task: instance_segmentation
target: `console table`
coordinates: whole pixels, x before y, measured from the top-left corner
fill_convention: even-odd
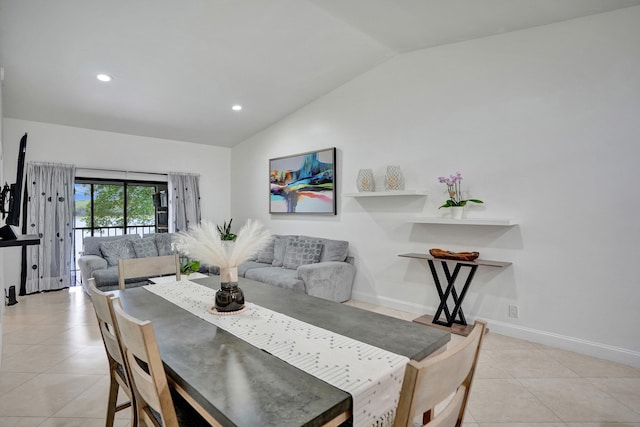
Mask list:
[[[506,262],[478,259],[470,261],[436,258],[429,254],[419,253],[405,253],[397,256],[401,257],[424,260],[428,262],[433,279],[440,299],[440,303],[434,316],[425,315],[413,320],[414,322],[438,327],[460,335],[468,335],[473,327],[467,324],[461,305],[478,267],[483,266],[502,268],[509,266],[511,262]],[[462,267],[469,267],[469,273],[461,289],[457,290],[455,284]],[[436,261],[440,261],[446,282],[446,288],[444,288],[436,267]],[[448,262],[456,263],[452,273],[449,267]],[[448,303],[450,295],[453,303],[453,308]],[[440,319],[444,315],[444,320]]]

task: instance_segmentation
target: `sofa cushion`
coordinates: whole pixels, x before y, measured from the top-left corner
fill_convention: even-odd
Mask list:
[[[290,240],[287,244],[285,255],[283,263],[283,267],[289,269],[296,269],[302,265],[317,263],[320,259],[323,246],[322,240],[316,239],[299,238],[294,240]]]
[[[286,251],[287,243],[291,240],[297,239],[297,236],[291,235],[275,235],[274,238],[274,257],[272,263],[273,266],[277,267],[281,267],[283,264]]]
[[[129,239],[119,239],[117,240],[101,242],[100,249],[109,266],[113,266],[117,265],[117,259],[126,259],[135,258],[136,256],[132,243]]]
[[[156,242],[156,244],[159,256],[163,256],[170,255],[174,254],[174,251],[172,247],[172,240],[173,234],[167,233],[157,233],[154,235]]]
[[[200,262],[200,266],[199,267],[198,272],[208,275],[218,275],[220,274],[220,270],[219,266],[202,262]]]
[[[96,285],[101,291],[118,290],[118,269],[116,265],[108,268],[94,271],[93,276],[96,281]],[[149,284],[148,280],[145,278],[132,278],[125,281],[127,288],[131,288]]]
[[[151,237],[146,237],[141,239],[132,241],[134,251],[137,258],[154,257],[159,255],[157,247],[155,238]]]
[[[118,270],[117,266],[112,266],[105,269],[96,270],[92,273],[95,280],[97,286],[116,285],[118,284]]]
[[[249,279],[259,281],[267,284],[300,292],[305,292],[305,286],[303,281],[297,278],[297,274],[296,270],[292,270],[279,267],[273,267],[269,268],[256,268],[246,271],[245,277]]]
[[[272,264],[274,259],[274,255],[275,237],[272,237],[269,241],[269,243],[259,250],[255,257],[255,261],[261,263],[265,263]]]
[[[107,241],[111,241],[123,239],[134,240],[140,239],[140,235],[136,234],[126,234],[128,235],[106,236],[86,236],[83,241],[83,255],[92,255],[103,256],[100,248],[100,244]]]
[[[313,239],[317,239],[321,240],[323,244],[323,248],[321,256],[319,262],[324,262],[335,261],[344,262],[348,255],[349,245],[348,241],[320,238],[305,236],[300,236],[300,238]]]
[[[251,261],[246,261],[238,265],[238,275],[242,277],[245,277],[247,271],[252,269],[261,268],[268,268],[273,266],[269,263],[262,263],[255,261],[253,261],[249,260]]]

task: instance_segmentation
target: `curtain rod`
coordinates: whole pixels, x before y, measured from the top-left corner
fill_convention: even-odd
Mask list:
[[[122,170],[110,169],[100,168],[88,167],[76,166],[76,169],[82,169],[98,171],[112,172],[129,173],[147,174],[151,175],[155,175],[168,176],[168,174],[166,173],[148,172],[140,171]]]

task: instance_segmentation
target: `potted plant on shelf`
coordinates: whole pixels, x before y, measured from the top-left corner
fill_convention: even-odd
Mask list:
[[[461,189],[460,183],[463,179],[461,173],[459,171],[454,175],[450,175],[448,178],[443,176],[439,177],[438,181],[447,185],[447,189],[449,197],[439,208],[450,208],[452,218],[457,219],[462,219],[462,216],[464,208],[468,202],[477,203],[481,204],[484,201],[477,199],[463,199]]]

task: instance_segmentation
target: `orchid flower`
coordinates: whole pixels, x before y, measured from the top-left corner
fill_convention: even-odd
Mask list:
[[[438,208],[447,208],[457,206],[464,207],[468,202],[479,203],[483,203],[483,201],[476,199],[462,199],[462,194],[460,186],[460,182],[463,180],[462,174],[458,171],[455,175],[451,175],[447,178],[443,176],[438,177],[438,182],[443,183],[447,185],[447,190],[449,195],[449,199],[442,205]]]

